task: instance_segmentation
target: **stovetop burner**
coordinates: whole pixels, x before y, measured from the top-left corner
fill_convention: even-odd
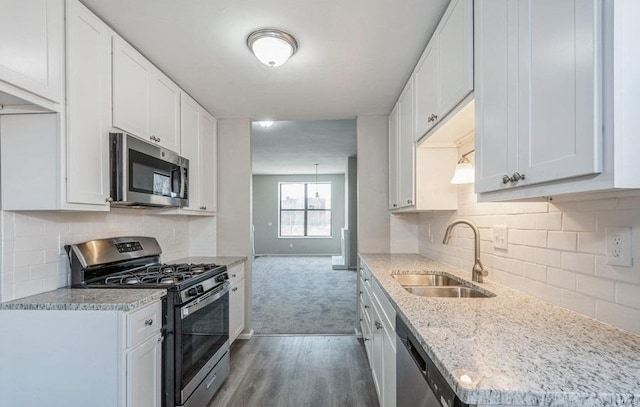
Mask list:
[[[216,264],[210,263],[208,264],[157,264],[135,268],[131,270],[127,270],[117,273],[111,274],[103,278],[98,278],[87,282],[87,286],[149,286],[166,285],[168,286],[179,283],[200,275],[208,271],[221,267]]]

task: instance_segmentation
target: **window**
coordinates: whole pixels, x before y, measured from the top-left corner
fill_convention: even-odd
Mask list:
[[[312,183],[279,183],[280,193],[279,207],[280,215],[279,237],[331,237],[331,183]]]

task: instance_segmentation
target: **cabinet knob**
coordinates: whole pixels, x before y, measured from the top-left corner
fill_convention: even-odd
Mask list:
[[[113,202],[113,198],[111,197],[107,197],[105,200],[105,202],[109,202],[107,203]]]
[[[502,179],[502,183],[505,184],[509,183],[510,181],[511,183],[511,177],[507,175],[503,175]]]
[[[239,288],[236,287],[232,288],[232,292],[233,290],[234,292],[238,290],[237,289]]]
[[[525,174],[521,174],[517,172],[514,172],[511,178],[512,183],[513,182],[517,182],[525,179]]]
[[[367,309],[370,307],[368,305],[364,305],[364,308]]]
[[[157,138],[157,142],[160,142],[162,140],[159,138]]]
[[[236,276],[236,274],[232,274],[232,278],[235,278]]]
[[[363,338],[364,342],[369,341],[369,339],[367,338]]]
[[[375,326],[377,330],[378,328],[378,330],[382,328],[382,324],[378,321],[375,321]]]
[[[153,323],[153,319],[148,319],[146,320],[145,321],[145,325],[147,326],[151,326]]]

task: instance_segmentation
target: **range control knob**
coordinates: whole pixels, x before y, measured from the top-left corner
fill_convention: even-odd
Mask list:
[[[202,285],[198,285],[196,288],[198,294],[202,294],[204,291],[204,289]]]
[[[189,296],[195,296],[197,293],[196,288],[193,287],[188,289],[187,294]]]

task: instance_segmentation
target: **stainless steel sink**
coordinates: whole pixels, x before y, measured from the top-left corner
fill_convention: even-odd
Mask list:
[[[473,288],[461,286],[453,287],[448,287],[440,286],[442,287],[424,286],[405,286],[404,289],[412,294],[425,297],[434,297],[457,298],[488,298],[494,296],[486,294],[483,292]]]
[[[447,286],[459,286],[463,285],[463,281],[446,275],[438,274],[396,274],[391,276],[405,288],[408,286],[428,286],[432,287]]]

